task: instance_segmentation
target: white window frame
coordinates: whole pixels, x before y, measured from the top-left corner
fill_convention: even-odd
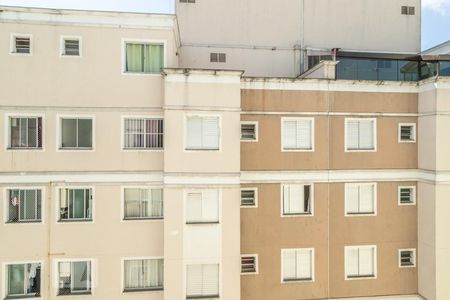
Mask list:
[[[148,116],[140,115],[123,115],[125,116],[121,116],[121,151],[124,152],[162,152],[164,151],[165,139],[165,120],[163,115],[146,115]],[[125,120],[127,119],[135,119],[137,120],[142,119],[146,120],[147,119],[155,119],[153,120],[159,119],[157,120],[162,119],[163,121],[163,145],[162,149],[142,148],[125,148]]]
[[[315,281],[315,248],[284,248],[282,249],[281,250],[281,283],[284,284],[293,284],[306,283],[310,283]],[[303,279],[299,278],[298,280],[291,280],[285,281],[284,278],[283,257],[283,252],[288,252],[291,251],[311,251],[311,279]]]
[[[344,274],[344,278],[346,281],[349,280],[370,280],[377,279],[377,246],[375,245],[353,245],[349,246],[344,246],[344,267],[345,271]],[[365,276],[357,277],[350,277],[347,273],[347,259],[348,261],[347,254],[347,249],[369,249],[367,248],[373,249],[373,253],[374,257],[373,256],[374,261],[373,270],[374,272],[373,276],[369,276],[363,277]]]
[[[82,36],[60,35],[60,57],[63,58],[82,58],[82,50],[83,46],[82,41]],[[78,40],[79,44],[79,55],[65,55],[65,40]]]
[[[345,218],[346,217],[372,217],[377,216],[377,188],[378,186],[376,182],[372,182],[368,183],[364,182],[360,183],[354,182],[356,183],[351,182],[353,183],[345,183],[344,207]],[[372,213],[349,213],[348,210],[347,200],[348,192],[348,188],[353,185],[362,186],[373,186],[373,190],[374,194],[373,193],[374,203],[374,212]]]
[[[59,297],[78,295],[90,296],[94,296],[94,291],[96,287],[96,260],[93,258],[66,258],[62,259],[53,259],[53,278],[54,296]],[[90,293],[77,293],[65,295],[59,295],[59,262],[66,262],[70,263],[77,262],[90,262],[90,273],[91,277],[90,286]]]
[[[223,285],[222,278],[223,280],[222,269],[222,264],[221,262],[216,260],[217,259],[203,259],[201,260],[188,260],[184,263],[183,270],[184,275],[183,276],[184,280],[183,281],[183,295],[184,295],[183,299],[197,299],[195,298],[188,298],[187,293],[187,266],[190,265],[201,265],[214,264],[218,265],[219,272],[218,277],[219,293],[218,297],[214,298],[207,298],[210,299],[219,299],[222,297],[223,293],[222,287]]]
[[[58,114],[56,117],[57,130],[56,131],[56,152],[77,152],[79,153],[84,152],[95,152],[96,146],[96,122],[95,115],[86,115],[82,114],[78,115],[68,115]],[[92,119],[92,148],[61,148],[62,140],[62,119]]]
[[[77,185],[71,186],[72,185],[68,185],[64,186],[61,186],[55,189],[54,199],[58,199],[57,200],[55,215],[55,223],[58,224],[62,224],[85,223],[94,223],[95,221],[95,186],[81,186]],[[60,205],[61,201],[60,197],[62,189],[90,189],[91,191],[92,202],[91,203],[92,207],[91,208],[91,219],[69,219],[61,220],[60,215]]]
[[[315,118],[311,117],[282,117],[281,120],[281,133],[280,137],[281,143],[281,152],[315,152]],[[311,149],[304,149],[300,148],[294,149],[285,149],[284,146],[283,134],[284,130],[284,121],[310,121],[311,123],[311,129],[310,133],[311,137]]]
[[[161,77],[161,74],[157,73],[142,73],[126,72],[126,43],[151,44],[158,44],[163,45],[164,60],[163,64],[163,68],[167,68],[167,40],[157,39],[149,39],[129,38],[121,38],[121,74],[131,76],[152,76]]]
[[[5,121],[4,122],[5,131],[4,138],[4,147],[5,151],[12,152],[27,152],[31,151],[35,152],[38,151],[45,152],[45,115],[42,113],[5,113],[4,116]],[[10,137],[11,133],[10,126],[10,118],[41,118],[42,122],[42,137],[41,135],[42,143],[42,148],[10,148]]]
[[[46,188],[42,186],[7,186],[3,188],[3,208],[4,213],[3,218],[3,224],[7,226],[22,226],[26,225],[31,226],[29,225],[35,226],[39,224],[44,224],[45,222],[46,199]],[[8,191],[11,190],[41,190],[41,220],[38,222],[8,222],[9,212],[8,201]]]
[[[255,275],[259,274],[259,259],[258,254],[241,254],[240,273],[240,274],[245,276],[248,275]],[[242,258],[244,257],[254,257],[255,261],[255,272],[251,272],[243,273],[242,270]]]
[[[377,118],[345,118],[344,133],[344,151],[347,152],[377,152]],[[374,149],[348,149],[347,141],[348,129],[348,122],[350,121],[373,121],[373,130],[374,142],[373,140]]]
[[[415,185],[407,186],[398,185],[398,205],[401,206],[412,206],[416,205],[417,200],[415,199],[417,198],[416,187]],[[414,200],[410,203],[401,203],[401,189],[412,189],[412,200]]]
[[[34,47],[33,42],[33,35],[28,33],[11,33],[10,36],[10,49],[9,53],[10,55],[19,56],[32,56],[33,54]],[[17,53],[16,50],[15,41],[16,37],[19,38],[29,38],[30,40],[30,53]]]
[[[222,189],[220,188],[200,188],[198,189],[187,189],[183,191],[183,204],[184,202],[183,208],[184,206],[183,213],[183,221],[185,226],[201,226],[210,225],[217,226],[221,224],[222,224]],[[203,196],[203,191],[207,191],[208,190],[216,190],[218,193],[218,220],[216,221],[194,222],[188,222],[187,217],[187,208],[188,194],[191,193],[201,193]]]
[[[417,264],[416,248],[408,248],[406,249],[399,249],[398,252],[398,262],[399,268],[416,268]],[[401,263],[401,252],[403,252],[404,251],[411,251],[413,255],[413,265],[406,266],[402,266]]]
[[[31,299],[40,300],[44,299],[43,298],[43,289],[45,286],[45,282],[46,278],[43,277],[45,271],[44,267],[45,269],[44,261],[40,260],[27,260],[23,261],[4,261],[2,264],[2,272],[3,278],[1,286],[2,286],[3,293],[2,297],[3,299],[7,299],[7,275],[7,266],[10,265],[15,265],[20,264],[18,265],[31,264],[40,264],[41,271],[40,288],[40,296],[38,297],[31,297]],[[22,298],[17,298],[20,299],[30,298],[26,296]]]
[[[243,208],[258,208],[258,188],[254,187],[253,187],[245,188],[247,187],[243,187],[239,190],[242,192],[244,190],[250,190],[254,191],[255,199],[254,201],[254,205],[250,206],[248,206],[242,205],[242,198],[240,193],[240,207]]]
[[[416,127],[416,123],[399,123],[398,126],[398,142],[401,143],[416,143],[417,135]],[[413,135],[413,140],[401,140],[401,127],[404,126],[412,127]]]
[[[300,183],[299,183],[280,184],[280,215],[282,218],[303,217],[314,217],[314,207],[315,209],[314,200],[315,196],[314,189],[314,183],[310,182],[302,182]],[[284,214],[284,197],[283,199],[284,193],[284,187],[287,186],[296,186],[294,185],[299,185],[303,186],[308,185],[310,186],[311,209],[311,213],[307,214],[308,213],[301,214],[303,213],[295,214]]]
[[[259,122],[257,121],[241,121],[240,124],[240,141],[243,142],[258,142],[259,140]],[[253,140],[248,140],[242,139],[242,125],[254,125],[255,129],[255,139]]]
[[[154,259],[152,260],[161,259],[163,260],[163,266],[164,264],[164,257],[162,256],[146,256],[144,257],[121,257],[120,264],[121,262],[121,284],[120,286],[121,290],[121,294],[128,294],[141,291],[144,292],[163,292],[164,290],[164,278],[163,281],[163,288],[147,289],[138,290],[140,289],[134,290],[125,291],[125,261],[132,260],[147,260]]]
[[[221,152],[222,150],[222,136],[223,138],[222,129],[222,115],[218,114],[211,114],[191,113],[186,113],[184,117],[184,139],[183,152]],[[192,117],[201,117],[199,118],[211,117],[218,118],[218,149],[188,149],[187,141],[188,131],[188,119]]]
[[[121,185],[120,208],[120,213],[119,218],[120,222],[126,223],[130,223],[132,224],[136,222],[163,222],[164,220],[164,187],[161,185],[123,185],[122,187]],[[125,189],[161,189],[162,191],[163,203],[163,217],[161,218],[146,218],[126,219],[124,218],[125,214]]]

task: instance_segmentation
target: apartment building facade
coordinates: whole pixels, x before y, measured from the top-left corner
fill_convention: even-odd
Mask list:
[[[0,298],[83,299],[324,299],[374,297],[378,299],[447,299],[450,295],[446,282],[448,275],[446,225],[447,168],[445,131],[448,115],[445,100],[449,97],[448,61],[420,63],[406,58],[407,52],[417,52],[415,42],[400,40],[397,56],[374,61],[386,70],[376,75],[398,78],[385,81],[349,79],[355,73],[371,78],[368,58],[341,56],[342,63],[320,63],[302,78],[276,79],[277,71],[264,66],[259,70],[271,78],[245,76],[255,63],[247,59],[241,71],[215,50],[191,52],[183,42],[184,16],[2,7],[0,11],[0,133],[0,195],[2,224],[0,228]],[[404,2],[395,7],[401,17],[416,19],[417,14],[402,15]],[[425,67],[438,75],[424,79]],[[324,66],[333,71],[315,78]],[[204,69],[204,59],[218,60],[206,65],[215,69]],[[192,3],[178,3],[186,9],[193,9]]]

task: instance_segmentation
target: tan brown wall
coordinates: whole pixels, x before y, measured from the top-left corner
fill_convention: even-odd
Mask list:
[[[280,217],[281,202],[280,184],[248,184],[243,186],[258,187],[258,208],[241,208],[241,254],[258,254],[259,262],[259,275],[241,275],[241,300],[259,300],[282,299],[287,300],[335,298],[357,296],[412,294],[417,293],[417,268],[409,268],[399,269],[398,264],[398,250],[404,248],[417,248],[417,213],[416,206],[399,206],[397,196],[399,182],[377,182],[377,216],[359,217],[344,217],[344,183],[318,183],[314,185],[314,217],[296,217],[284,218]],[[315,282],[281,283],[281,248],[302,248],[315,248]],[[377,264],[378,274],[377,279],[344,281],[344,246],[361,245],[377,245]],[[407,182],[402,184],[412,185],[416,183]]]
[[[241,115],[241,121],[258,121],[259,130],[258,134],[259,140],[255,143],[241,143],[241,170],[306,170],[345,169],[404,169],[417,167],[417,143],[398,143],[398,123],[417,123],[417,117],[403,116],[363,116],[377,118],[377,152],[345,152],[345,117],[361,117],[351,113],[383,112],[388,113],[417,113],[417,95],[412,94],[390,93],[325,92],[315,91],[244,90],[242,90],[242,109],[246,113]],[[315,146],[313,152],[281,152],[281,117],[315,117]],[[342,113],[344,115],[322,115],[326,112]],[[277,114],[262,114],[267,113],[279,112]],[[302,115],[301,112],[309,112]]]

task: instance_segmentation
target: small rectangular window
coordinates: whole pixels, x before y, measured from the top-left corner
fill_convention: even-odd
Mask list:
[[[219,117],[213,116],[187,116],[186,133],[186,150],[219,150],[220,133],[219,126]]]
[[[412,143],[416,141],[416,124],[399,124],[399,142],[408,142]]]
[[[62,55],[67,56],[80,56],[80,39],[78,38],[70,38],[66,37],[68,38],[62,38],[62,43],[63,48]]]
[[[241,140],[244,141],[257,141],[258,139],[258,134],[257,130],[258,130],[257,126],[257,122],[241,122]]]
[[[401,6],[401,14],[404,15],[408,15],[408,6]]]
[[[404,15],[415,15],[415,7],[413,6],[401,6],[401,14]]]
[[[163,138],[164,128],[163,119],[144,119],[126,118],[124,121],[124,149],[163,149]]]
[[[8,149],[42,149],[42,135],[43,131],[42,126],[42,117],[9,117],[9,142]]]
[[[415,267],[416,263],[416,253],[415,249],[400,249],[399,252],[399,266],[402,267]]]
[[[6,291],[7,289],[6,299],[15,299],[33,297],[41,297],[41,290],[40,292],[41,285],[41,263],[28,263],[26,264],[7,264],[6,267]]]
[[[250,189],[244,188],[246,189],[241,189],[241,206],[244,207],[255,207],[257,204],[257,190],[254,188]]]
[[[291,118],[282,118],[282,144],[283,150],[287,151],[291,150],[296,151],[309,151],[313,150],[314,146],[314,119],[306,118],[299,118],[295,119]]]
[[[210,53],[210,62],[225,63],[226,61],[226,54],[224,53]]]
[[[404,186],[400,186],[399,189],[398,200],[399,198],[399,205],[414,205],[416,202],[416,191],[415,186],[407,186],[409,187]]]
[[[209,298],[219,298],[219,264],[187,264],[186,285],[186,299]]]
[[[60,204],[59,208],[60,210],[59,215],[59,222],[70,221],[92,221],[93,197],[92,193],[92,189],[70,188],[64,188],[60,190]]]
[[[42,210],[42,195],[41,190],[37,189],[13,189],[7,190],[8,200],[8,223],[41,222],[42,218],[41,212]]]
[[[285,215],[312,215],[313,198],[312,193],[312,185],[295,185],[284,185],[282,191],[282,199],[283,197],[282,205],[283,209],[282,214]]]
[[[345,215],[376,215],[376,183],[353,183],[351,184],[345,184]]]
[[[376,266],[377,262],[376,257],[376,246],[345,246],[345,271],[346,279],[359,279],[376,278]]]
[[[149,290],[163,290],[163,285],[164,273],[163,259],[139,259],[135,260],[124,260],[124,292],[140,291]]]
[[[372,151],[376,149],[376,119],[346,119],[345,122],[346,151]]]
[[[92,285],[91,278],[91,261],[77,261],[75,262],[58,262],[58,295],[90,294]]]
[[[93,149],[93,119],[87,118],[61,118],[61,136],[60,149]]]
[[[241,273],[244,274],[254,274],[258,272],[258,264],[257,255],[242,255],[241,258]]]
[[[314,272],[314,253],[313,249],[282,249],[282,282],[299,281],[309,281],[313,280]]]
[[[198,191],[192,191],[187,193],[186,198],[186,223],[189,224],[214,223],[219,223],[219,190],[200,190]]]
[[[11,44],[12,42],[11,49],[11,53],[18,54],[31,54],[31,35],[27,34],[13,34],[12,37]]]
[[[125,50],[125,72],[134,73],[138,73],[159,74],[161,70],[164,66],[164,45],[160,44],[138,43],[126,43]]]
[[[143,219],[159,219],[163,218],[163,190],[160,188],[124,188],[124,220]]]

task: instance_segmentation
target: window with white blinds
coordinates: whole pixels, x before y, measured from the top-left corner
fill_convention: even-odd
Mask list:
[[[345,249],[345,273],[347,279],[358,278],[372,278],[376,277],[376,246],[346,246]]]
[[[124,118],[124,149],[163,149],[163,142],[164,128],[163,119],[129,118]]]
[[[376,214],[376,183],[352,183],[350,184],[346,184],[345,189],[345,211],[346,215],[372,215]]]
[[[219,190],[200,190],[198,191],[189,191],[186,196],[186,224],[207,223],[219,223]]]
[[[162,188],[124,188],[124,220],[145,219],[159,219],[163,218],[163,192]]]
[[[219,117],[215,116],[187,116],[186,141],[186,150],[219,150],[219,146],[220,138]]]
[[[364,118],[362,119],[346,119],[345,122],[346,149],[347,150],[372,151],[376,149],[376,119],[370,119]]]
[[[282,118],[282,144],[283,150],[298,150],[309,151],[313,150],[314,146],[314,119],[310,118]]]
[[[186,298],[190,299],[199,298],[219,298],[219,264],[191,264],[187,265],[186,284]]]
[[[307,281],[313,280],[314,276],[314,249],[282,249],[282,278],[283,282],[294,281]]]
[[[164,269],[163,264],[163,259],[135,259],[131,260],[124,260],[124,292],[142,290],[159,290],[163,289],[163,273]]]
[[[283,215],[311,215],[313,211],[312,185],[292,184],[294,185],[282,185],[282,211]]]

